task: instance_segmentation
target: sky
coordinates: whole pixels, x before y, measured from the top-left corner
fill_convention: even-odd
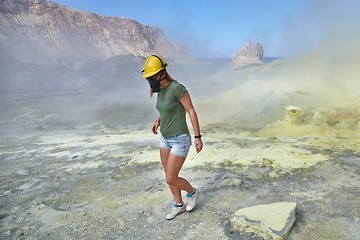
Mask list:
[[[360,7],[360,1],[356,0],[170,0],[166,1],[162,0],[132,0],[128,1],[118,0],[51,0],[78,10],[83,10],[107,16],[122,17],[128,17],[142,24],[161,28],[169,40],[183,45],[189,49],[195,57],[201,58],[214,57],[222,57],[226,58],[233,57],[239,49],[245,46],[247,42],[259,43],[264,47],[264,57],[281,57],[290,56],[313,50],[320,46],[334,27],[338,27],[342,24],[353,23],[360,23],[360,16],[357,12]]]

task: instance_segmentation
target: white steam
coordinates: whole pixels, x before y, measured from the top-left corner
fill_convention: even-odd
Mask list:
[[[322,11],[309,12],[308,21],[299,24],[298,28],[286,34],[296,33],[297,39],[294,43],[294,48],[299,41],[308,41],[307,36],[314,34],[321,37],[318,45],[310,52],[298,53],[296,57],[282,59],[263,66],[244,69],[229,74],[230,78],[224,78],[221,84],[233,86],[225,92],[210,97],[199,104],[204,121],[211,123],[234,123],[243,126],[252,126],[263,127],[267,124],[281,120],[284,124],[287,114],[286,107],[293,105],[302,109],[302,118],[294,125],[315,125],[323,122],[322,128],[341,128],[358,129],[360,118],[358,107],[360,103],[360,57],[358,53],[360,49],[360,16],[354,14],[354,9],[342,2],[337,4],[333,1],[316,7],[322,7]],[[276,130],[280,130],[284,125],[279,124]],[[311,32],[317,29],[321,32]],[[343,17],[350,14],[348,18]]]

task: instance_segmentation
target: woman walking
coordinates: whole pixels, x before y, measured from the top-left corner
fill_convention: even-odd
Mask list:
[[[175,202],[166,218],[170,220],[174,218],[180,213],[193,210],[196,205],[196,201],[199,194],[199,190],[195,189],[187,180],[178,176],[181,169],[188,154],[191,143],[191,138],[186,121],[186,113],[189,115],[192,125],[194,133],[196,153],[198,153],[202,150],[203,144],[201,139],[200,128],[197,114],[194,108],[189,94],[185,87],[173,79],[166,71],[167,64],[161,56],[152,55],[147,58],[144,65],[143,77],[148,80],[150,87],[150,96],[157,92],[157,98],[156,107],[160,115],[155,121],[152,127],[152,132],[157,135],[159,126],[161,134],[160,139],[160,158],[166,174],[166,181],[174,198]],[[181,193],[182,190],[187,192],[187,200],[186,205],[183,201]]]

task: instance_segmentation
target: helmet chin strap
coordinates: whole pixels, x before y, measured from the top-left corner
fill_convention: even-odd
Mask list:
[[[164,80],[165,80],[166,76],[166,74],[164,70],[162,70],[159,80],[160,82]],[[162,76],[164,72],[165,74],[165,75],[163,78]]]

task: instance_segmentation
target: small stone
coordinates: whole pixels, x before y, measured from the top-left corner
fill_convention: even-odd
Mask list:
[[[223,179],[219,185],[219,187],[232,186],[238,186],[242,185],[242,183],[241,179],[235,178],[227,178]]]
[[[261,167],[268,167],[272,166],[273,162],[271,159],[267,158],[263,158],[262,162],[258,165]]]

